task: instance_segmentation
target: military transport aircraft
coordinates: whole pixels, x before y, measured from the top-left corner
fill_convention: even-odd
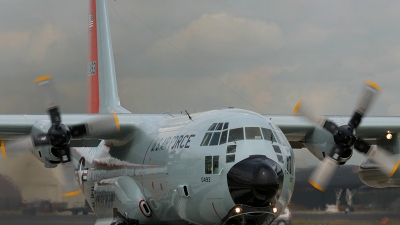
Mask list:
[[[397,156],[392,156],[379,146],[389,146],[390,151],[398,151],[397,134],[400,130],[400,118],[366,118],[360,126],[361,120],[380,88],[372,82],[367,82],[359,105],[351,118],[339,117],[317,117],[312,115],[312,110],[303,104],[297,104],[295,112],[308,118],[311,122],[296,116],[267,116],[245,110],[230,108],[192,114],[135,115],[120,106],[117,89],[106,0],[90,0],[88,24],[89,29],[88,92],[88,115],[61,115],[57,105],[56,90],[52,76],[46,75],[35,80],[43,95],[48,115],[0,115],[0,140],[2,156],[7,157],[14,152],[29,151],[48,168],[62,166],[65,196],[69,196],[82,192],[97,216],[96,224],[254,224],[271,223],[289,203],[294,189],[295,177],[293,147],[306,147],[322,162],[310,179],[310,183],[321,191],[325,188],[336,168],[351,157],[353,148],[369,157],[361,171],[374,171],[375,175],[364,179],[375,181],[380,178],[380,185],[393,184],[398,165]],[[384,140],[386,134],[393,135],[391,140]]]

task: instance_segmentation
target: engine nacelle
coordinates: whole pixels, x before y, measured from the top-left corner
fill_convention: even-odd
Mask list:
[[[400,180],[396,177],[389,178],[388,176],[381,172],[381,170],[379,166],[375,164],[368,160],[365,160],[360,166],[358,173],[360,180],[366,185],[375,188],[399,187],[400,187]]]
[[[335,143],[332,134],[326,131],[321,129],[316,128],[311,131],[307,133],[303,141],[304,146],[316,157],[320,160],[321,160],[330,154]]]
[[[4,148],[7,153],[10,154],[21,152],[25,153],[29,151],[40,161],[48,168],[52,168],[56,167],[60,160],[51,152],[51,145],[44,145],[41,147],[35,147],[33,144],[32,137],[39,135],[45,134],[51,126],[50,121],[44,121],[39,121],[33,125],[29,136],[25,136],[14,140],[8,140],[4,141]]]
[[[40,161],[43,162],[46,168],[52,168],[56,167],[59,163],[59,158],[58,158],[52,153],[50,145],[46,145],[39,147],[35,148],[31,148],[30,150],[35,157]],[[47,133],[49,129],[51,126],[51,122],[47,120],[43,121],[40,121],[34,124],[31,130],[31,136],[33,137],[38,135],[41,134]]]

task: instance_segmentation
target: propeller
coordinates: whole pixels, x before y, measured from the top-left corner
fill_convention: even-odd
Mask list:
[[[321,191],[324,191],[332,177],[341,164],[342,166],[352,155],[353,149],[354,149],[364,154],[373,162],[381,166],[381,171],[389,177],[391,177],[396,171],[400,163],[400,161],[395,162],[385,150],[376,146],[372,146],[357,136],[355,131],[361,122],[362,118],[367,112],[375,100],[381,89],[378,85],[370,81],[367,80],[361,97],[351,119],[346,125],[339,126],[327,118],[314,115],[312,110],[301,101],[296,106],[293,112],[293,115],[298,114],[306,118],[318,127],[326,130],[333,135],[335,144],[329,155],[322,160],[314,171],[309,179],[309,183],[317,189]]]
[[[111,114],[96,115],[90,120],[83,123],[68,126],[62,123],[61,116],[56,100],[56,93],[52,76],[50,75],[46,75],[35,79],[35,82],[38,86],[44,99],[46,109],[51,121],[51,126],[46,133],[28,136],[12,141],[0,142],[3,155],[5,155],[5,149],[10,149],[13,151],[19,151],[22,149],[26,150],[27,149],[32,151],[37,148],[43,146],[51,146],[51,152],[58,160],[49,162],[54,163],[59,163],[61,167],[60,172],[61,170],[60,180],[64,187],[64,192],[63,196],[73,196],[80,193],[80,189],[75,180],[75,170],[71,162],[71,151],[70,140],[85,137],[95,137],[111,133],[118,132],[120,129],[119,119],[115,113]]]

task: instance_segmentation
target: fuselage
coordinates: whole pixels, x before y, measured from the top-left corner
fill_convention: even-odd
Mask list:
[[[137,124],[139,129],[132,131],[131,138],[114,143],[101,142],[97,148],[77,148],[73,153],[83,191],[94,211],[102,217],[108,217],[109,209],[119,204],[128,204],[119,202],[117,197],[98,197],[112,193],[115,188],[104,188],[116,178],[123,176],[130,177],[141,190],[151,213],[146,214],[145,207],[142,211],[143,215],[155,222],[176,224],[189,222],[203,224],[221,224],[237,215],[232,215],[233,208],[238,205],[258,210],[274,206],[277,210],[274,216],[278,215],[287,205],[292,195],[295,177],[293,151],[280,129],[263,116],[250,111],[235,109],[223,109],[211,111],[189,115],[138,115],[137,120],[131,122]],[[270,191],[264,186],[270,186],[272,196],[268,196]],[[277,175],[268,175],[268,170]],[[124,116],[120,115],[120,120],[124,120]],[[274,183],[268,184],[270,178]],[[257,192],[258,186],[262,190]],[[132,120],[132,114],[128,117]],[[84,165],[81,165],[84,157]]]

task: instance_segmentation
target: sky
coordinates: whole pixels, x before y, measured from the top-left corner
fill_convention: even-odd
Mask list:
[[[400,116],[399,89],[400,35],[398,10],[400,3],[394,2],[356,1],[306,1],[296,2],[280,1],[274,2],[244,1],[191,1],[173,0],[169,2],[118,0],[108,2],[117,78],[121,105],[133,113],[197,112],[228,107],[242,108],[265,114],[290,114],[299,99],[312,103],[317,112],[327,115],[350,115],[358,99],[365,80],[373,80],[384,90],[369,115]],[[43,102],[32,81],[37,77],[47,74],[54,75],[59,93],[59,102],[63,113],[86,113],[87,33],[88,2],[80,0],[54,1],[0,0],[1,5],[0,12],[0,64],[2,81],[0,85],[0,113],[44,113]]]
[[[365,80],[371,80],[380,85],[383,91],[369,114],[376,116],[400,116],[399,88],[400,78],[400,7],[400,3],[395,1],[249,1],[234,0],[226,1],[186,1],[180,0],[156,1],[108,0],[109,16],[118,86],[121,105],[133,113],[197,112],[230,107],[242,108],[265,114],[290,114],[299,99],[309,102],[316,112],[327,115],[350,115],[355,107]],[[39,76],[50,74],[54,76],[59,95],[58,99],[62,113],[86,113],[88,1],[76,0],[61,1],[47,0],[0,0],[0,114],[45,114],[44,103],[33,82]]]

